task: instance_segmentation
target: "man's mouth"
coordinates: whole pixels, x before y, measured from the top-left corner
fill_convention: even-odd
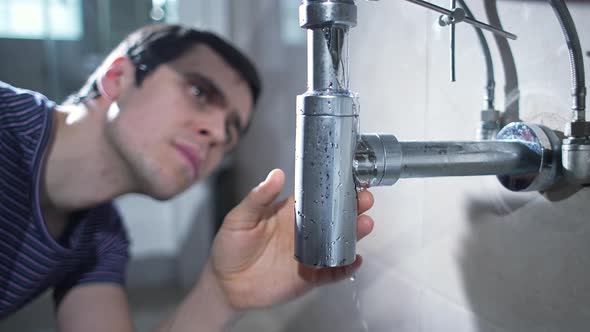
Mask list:
[[[200,168],[201,160],[198,154],[194,149],[187,145],[178,142],[174,142],[175,147],[188,163],[191,167],[193,172],[193,178],[196,178],[200,172]]]

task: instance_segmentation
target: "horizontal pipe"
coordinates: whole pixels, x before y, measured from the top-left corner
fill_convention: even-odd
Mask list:
[[[457,176],[496,175],[515,175],[539,172],[542,157],[520,142],[510,141],[488,141],[486,142],[401,142],[401,171],[400,178],[411,178]]]
[[[543,152],[532,145],[525,142],[512,140],[500,141],[412,142],[398,142],[393,135],[371,134],[363,134],[357,146],[354,163],[355,178],[359,187],[385,186],[392,185],[400,178],[414,178],[456,176],[496,175],[516,175],[538,173],[543,165]]]

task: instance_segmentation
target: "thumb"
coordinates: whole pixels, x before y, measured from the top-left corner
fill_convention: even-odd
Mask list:
[[[255,227],[263,216],[265,212],[279,195],[283,187],[285,180],[285,175],[283,171],[279,169],[273,169],[268,175],[266,179],[250,191],[246,197],[233,209],[227,214],[225,222],[226,226],[236,229],[247,229]]]

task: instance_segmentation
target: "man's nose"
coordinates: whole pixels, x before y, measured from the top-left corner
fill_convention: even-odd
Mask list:
[[[207,139],[211,145],[220,144],[224,144],[226,137],[226,128],[225,111],[217,109],[213,109],[196,119],[197,132],[199,136]]]

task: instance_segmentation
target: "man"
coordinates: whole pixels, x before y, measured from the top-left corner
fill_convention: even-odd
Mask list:
[[[79,92],[62,105],[57,105],[36,93],[0,83],[0,318],[17,310],[48,288],[54,288],[58,329],[62,331],[132,331],[132,326],[123,289],[128,242],[118,214],[110,201],[124,193],[142,193],[158,199],[169,199],[211,173],[225,154],[232,150],[249,125],[260,90],[260,83],[254,67],[239,51],[212,34],[174,25],[152,25],[134,32],[112,52]],[[159,331],[218,331],[247,309],[267,306],[293,298],[318,285],[350,276],[361,264],[360,257],[349,267],[316,269],[300,265],[293,258],[293,198],[273,205],[284,184],[284,173],[275,169],[228,214],[214,241],[210,256],[196,285],[167,320],[160,325]],[[359,240],[371,231],[374,222],[367,216],[359,216],[358,223]],[[369,192],[358,194],[360,214],[371,207],[373,200]]]

